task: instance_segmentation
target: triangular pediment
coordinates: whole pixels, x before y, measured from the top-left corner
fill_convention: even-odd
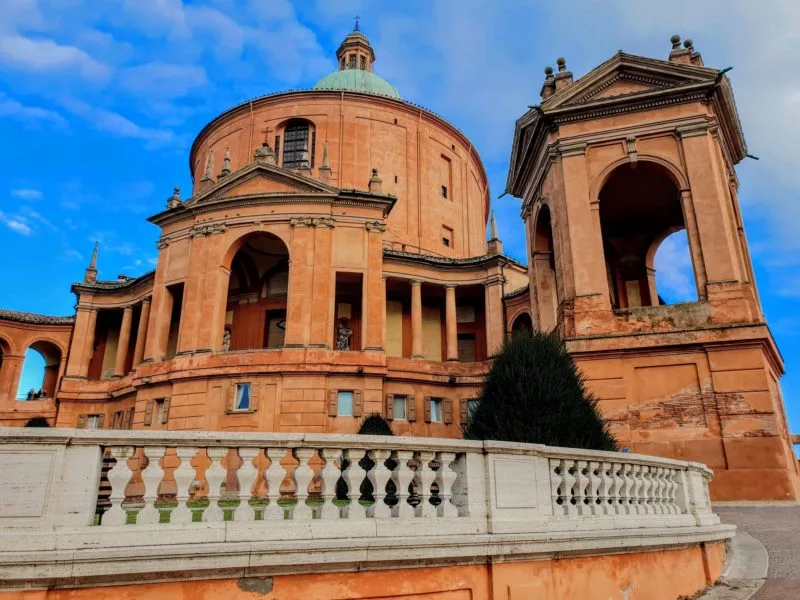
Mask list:
[[[542,108],[546,111],[595,103],[617,99],[626,99],[672,91],[713,82],[718,73],[715,69],[630,55],[620,52],[567,87],[549,98],[542,103]]]
[[[257,161],[225,177],[209,184],[189,201],[191,205],[211,201],[249,196],[280,194],[325,195],[337,194],[339,190],[330,185],[292,170],[285,169],[276,165]]]

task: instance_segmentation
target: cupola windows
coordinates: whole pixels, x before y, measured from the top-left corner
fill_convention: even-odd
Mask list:
[[[284,136],[282,166],[289,169],[305,169],[310,168],[309,155],[309,147],[310,127],[308,121],[292,121],[285,127]]]

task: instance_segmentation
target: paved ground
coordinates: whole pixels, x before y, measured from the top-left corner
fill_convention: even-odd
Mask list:
[[[754,596],[752,600],[800,600],[800,505],[784,506],[762,506],[715,507],[723,522],[734,524],[757,539],[766,547],[769,557],[768,579],[759,592]]]

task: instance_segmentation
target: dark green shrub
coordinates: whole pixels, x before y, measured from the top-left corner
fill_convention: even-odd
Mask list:
[[[538,332],[520,332],[505,341],[489,372],[477,405],[463,431],[465,439],[512,441],[566,447],[616,451],[617,445],[601,415],[594,396],[586,391],[583,377],[561,341],[555,335]]]
[[[29,427],[46,428],[50,427],[50,426],[46,418],[42,416],[36,416],[31,418],[26,422],[25,427]]]
[[[390,425],[380,413],[372,413],[364,418],[357,433],[363,435],[383,435],[392,436],[394,435]]]

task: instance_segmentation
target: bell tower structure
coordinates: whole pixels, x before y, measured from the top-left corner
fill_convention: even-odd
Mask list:
[[[667,61],[619,53],[576,81],[561,57],[555,71],[547,67],[540,102],[517,121],[506,192],[520,197],[528,241],[531,312],[535,328],[558,331],[582,370],[621,446],[633,451],[703,462],[716,470],[711,490],[716,499],[798,499],[800,486],[779,384],[784,364],[762,313],[741,217],[734,166],[746,156],[746,146],[726,71],[706,67],[691,41],[674,36]],[[655,252],[666,237],[679,230],[686,231],[696,290],[696,301],[667,305],[656,290]]]

